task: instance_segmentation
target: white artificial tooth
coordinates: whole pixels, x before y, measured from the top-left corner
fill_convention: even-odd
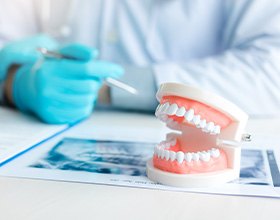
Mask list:
[[[162,113],[168,114],[167,113],[168,108],[169,110],[170,104],[168,102],[164,104],[166,106],[162,109]]]
[[[219,157],[220,155],[220,150],[218,149],[217,148],[215,153],[216,155],[214,156]]]
[[[160,102],[157,107],[156,111],[159,111],[163,106],[162,102],[161,104]]]
[[[162,159],[162,155],[161,155],[163,150],[161,148],[158,153],[158,158]]]
[[[171,150],[169,154],[170,156],[170,160],[173,161],[176,159],[176,152],[172,151]]]
[[[161,148],[158,144],[155,148],[155,151],[156,155],[160,155],[159,154]]]
[[[166,111],[165,110],[168,106],[168,102],[164,102],[166,103],[161,104],[161,110],[160,108],[161,112],[162,112]]]
[[[154,155],[158,156],[158,152],[159,148],[157,144],[154,149]]]
[[[160,109],[163,107],[161,106],[163,105],[159,104],[156,109],[155,112],[156,117],[160,112]]]
[[[161,148],[158,148],[157,150],[157,154],[156,154],[159,159],[160,155],[161,151],[160,152]]]
[[[188,163],[189,162],[192,160],[192,153],[186,153],[185,155],[185,159]]]
[[[212,157],[216,158],[220,156],[220,153],[219,149],[213,148],[210,153]]]
[[[165,142],[164,148],[165,147],[166,148],[170,148],[171,144],[170,142]]]
[[[199,152],[199,156],[200,160],[207,162],[210,160],[210,154],[208,152],[204,151],[203,152]]]
[[[168,150],[164,150],[164,157],[167,161],[168,159],[169,161],[170,155]]]
[[[199,154],[197,153],[192,153],[192,157],[194,161],[198,161],[199,159]]]
[[[158,146],[155,146],[154,150],[154,154],[157,155],[158,155],[158,148],[159,150]]]
[[[159,107],[160,109],[161,104],[158,104],[157,108],[156,108],[155,112],[158,111]]]
[[[162,148],[160,148],[159,147],[158,152],[157,156],[158,154],[158,158],[161,158],[161,152]]]
[[[199,126],[202,130],[203,129],[206,127],[206,123],[207,124],[205,119],[204,119],[200,121]]]
[[[167,104],[165,103],[166,104],[161,104],[161,105],[157,111],[156,114],[156,115],[162,122],[162,119],[161,118],[166,116],[168,116],[163,114],[164,112],[163,111],[166,107]]]
[[[181,151],[180,151],[176,153],[176,158],[179,163],[182,163],[184,159],[184,153]]]
[[[218,125],[217,124],[214,128],[213,133],[216,134],[220,134],[221,127]]]
[[[164,107],[164,103],[163,105],[162,103],[158,110],[157,113],[158,111],[157,115],[159,116],[163,114]]]
[[[200,124],[200,118],[201,116],[199,115],[195,115],[193,118],[192,122],[193,120],[193,122],[196,126]]]
[[[166,111],[168,115],[175,115],[178,109],[178,108],[177,104],[174,103],[171,105],[170,106],[167,110],[168,111]]]
[[[209,152],[212,157],[214,153],[216,149],[216,148],[210,148],[212,149],[207,151]]]
[[[164,159],[164,149],[160,149],[160,158],[163,159]]]
[[[155,116],[158,116],[158,110],[160,106],[160,104],[159,104],[156,109],[155,112]]]
[[[177,110],[176,115],[176,116],[181,117],[185,115],[186,111],[185,107],[181,107]]]
[[[157,114],[162,114],[164,109],[165,107],[166,109],[166,104],[165,106],[166,102],[165,104],[161,104],[157,112],[159,113]]]
[[[210,160],[210,154],[208,153],[203,154],[206,155],[204,157],[204,161],[207,162]]]
[[[185,114],[184,116],[187,121],[189,122],[193,119],[194,115],[194,110],[193,109],[189,109]]]
[[[212,132],[215,126],[213,122],[210,122],[206,125],[205,132]]]

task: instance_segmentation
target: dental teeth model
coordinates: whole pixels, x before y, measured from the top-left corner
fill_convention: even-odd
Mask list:
[[[155,115],[170,128],[179,132],[167,134],[166,141],[161,142],[155,147],[153,158],[147,162],[147,174],[150,179],[157,182],[168,185],[182,187],[200,187],[211,186],[231,181],[239,177],[240,165],[240,157],[241,151],[239,143],[241,142],[243,133],[248,119],[248,115],[235,105],[221,97],[194,87],[173,83],[167,83],[161,85],[157,93],[157,98],[160,103],[156,110]]]

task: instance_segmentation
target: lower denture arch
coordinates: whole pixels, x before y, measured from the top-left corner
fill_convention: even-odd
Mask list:
[[[163,148],[162,144],[156,146],[155,152],[153,158],[153,163],[155,167],[161,170],[173,173],[184,174],[197,174],[201,173],[212,172],[224,169],[228,167],[226,155],[223,150],[216,148],[209,149],[208,151],[184,152],[181,149],[180,143],[176,140],[176,144],[167,148]],[[182,157],[179,160],[179,155]]]

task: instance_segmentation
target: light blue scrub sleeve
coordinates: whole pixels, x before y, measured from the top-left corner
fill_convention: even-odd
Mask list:
[[[137,89],[139,94],[135,95],[131,94],[125,91],[115,87],[111,87],[111,107],[115,109],[128,110],[133,110],[149,112],[154,112],[158,103],[155,96],[157,90],[156,83],[154,75],[152,68],[148,67],[144,67],[126,66],[125,69],[125,74],[119,80]]]

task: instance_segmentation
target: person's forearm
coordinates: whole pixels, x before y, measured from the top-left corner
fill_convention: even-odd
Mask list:
[[[9,69],[7,74],[6,79],[4,83],[4,96],[6,100],[8,105],[13,106],[14,106],[13,99],[12,90],[13,92],[13,82],[14,76],[19,67],[18,65],[12,65]]]
[[[17,65],[12,65],[8,70],[6,74],[5,73],[5,77],[1,83],[0,90],[1,88],[0,95],[0,104],[4,105],[13,106],[14,106],[13,99],[12,91],[13,89],[13,79],[16,72],[19,66]]]
[[[111,91],[110,87],[105,84],[100,88],[98,96],[98,100],[97,101],[100,106],[107,106],[111,104]]]

